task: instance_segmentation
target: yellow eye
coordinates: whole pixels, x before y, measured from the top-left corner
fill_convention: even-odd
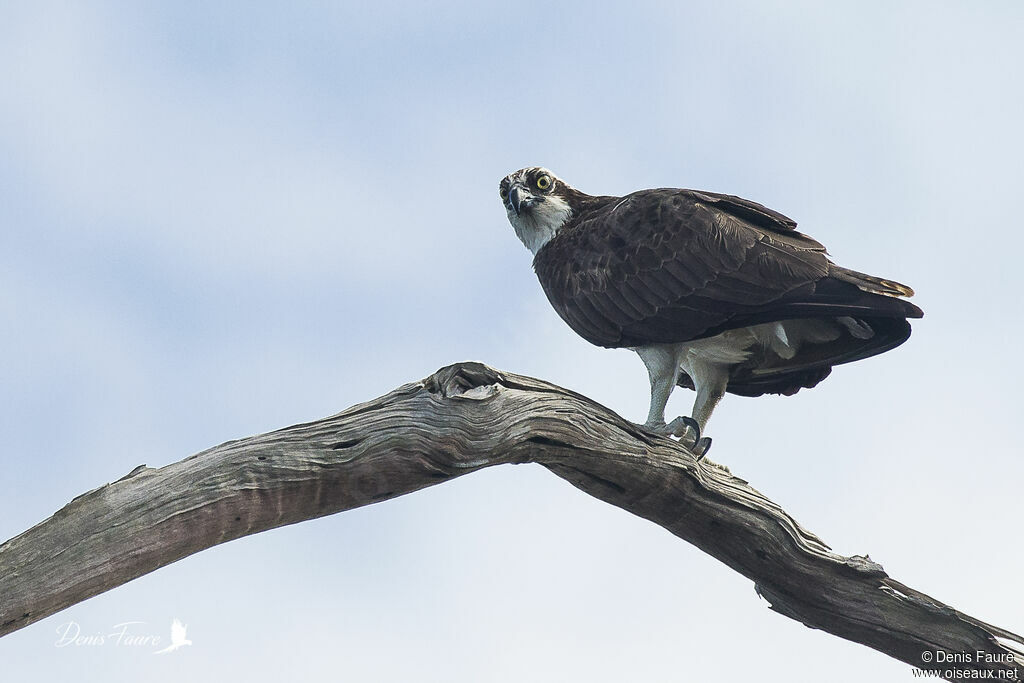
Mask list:
[[[545,190],[549,188],[552,182],[550,176],[546,175],[542,175],[536,179],[535,183],[537,188],[541,190]]]
[[[508,196],[508,191],[506,188],[502,187],[500,188],[499,189],[499,196],[502,201],[506,200]]]

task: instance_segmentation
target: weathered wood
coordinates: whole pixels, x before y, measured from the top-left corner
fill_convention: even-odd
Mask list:
[[[865,557],[842,557],[745,482],[717,468],[699,462],[674,440],[649,434],[587,398],[542,381],[498,371],[474,362],[446,367],[426,379],[324,419],[226,443],[157,470],[140,466],[123,478],[78,497],[48,519],[0,546],[0,636],[200,550],[238,537],[395,497],[495,464],[537,462],[592,495],[663,526],[750,579],[775,610],[802,623],[869,646],[916,667],[928,667],[925,652],[971,653],[970,661],[930,665],[950,676],[967,669],[1024,677],[1024,638],[965,615],[888,577],[882,567]]]

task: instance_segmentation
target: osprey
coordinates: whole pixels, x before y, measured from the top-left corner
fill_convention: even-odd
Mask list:
[[[835,265],[819,242],[797,231],[794,220],[759,204],[735,196],[683,189],[647,189],[621,197],[588,195],[573,188],[546,169],[532,166],[513,173],[501,180],[499,192],[516,235],[534,255],[533,265],[545,294],[559,316],[585,340],[603,347],[632,349],[640,356],[649,373],[651,401],[645,428],[660,434],[686,437],[699,457],[710,447],[710,439],[700,435],[725,391],[743,396],[788,395],[818,385],[834,367],[885,352],[903,343],[912,331],[907,319],[923,317],[921,309],[900,298],[914,295],[911,287]],[[692,414],[665,423],[665,404],[676,385],[697,391]]]

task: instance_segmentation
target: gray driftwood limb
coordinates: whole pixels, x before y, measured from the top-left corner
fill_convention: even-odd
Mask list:
[[[941,671],[974,669],[1024,679],[1024,638],[980,621],[891,579],[880,566],[866,557],[837,555],[778,506],[736,477],[701,462],[672,439],[650,435],[587,398],[543,381],[497,371],[479,363],[460,363],[328,418],[226,443],[157,470],[140,466],[123,478],[78,497],[48,519],[0,546],[0,636],[191,554],[235,538],[396,497],[486,467],[506,463],[539,463],[589,494],[659,524],[755,582],[755,587],[775,611],[802,623],[866,645],[916,667],[929,667],[925,653],[970,653],[970,661],[930,665]]]

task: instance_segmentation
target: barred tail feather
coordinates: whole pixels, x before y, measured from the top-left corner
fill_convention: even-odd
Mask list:
[[[910,297],[915,294],[912,288],[897,282],[873,276],[841,267],[834,267],[831,275],[837,279],[853,284],[864,291],[875,294],[897,297]]]

